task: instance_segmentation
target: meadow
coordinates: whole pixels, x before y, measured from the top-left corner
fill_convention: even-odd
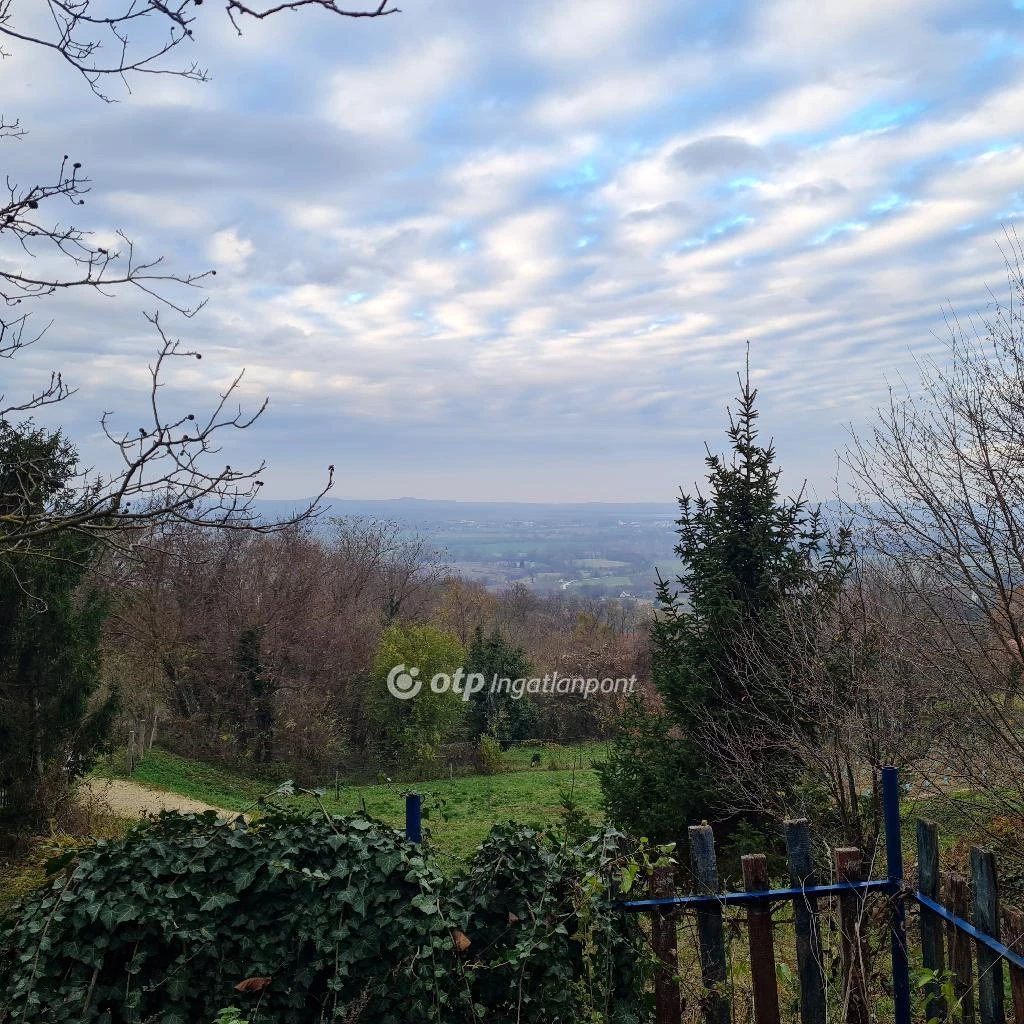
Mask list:
[[[453,865],[468,858],[496,823],[512,821],[540,829],[561,827],[561,818],[569,802],[596,825],[603,817],[599,782],[593,764],[605,756],[606,744],[596,742],[569,747],[558,746],[513,748],[502,753],[501,771],[487,775],[479,774],[410,782],[390,782],[335,787],[333,780],[318,787],[319,795],[273,796],[273,802],[313,810],[319,802],[327,812],[346,815],[364,813],[399,828],[405,825],[405,794],[417,791],[422,797],[424,831],[445,865]],[[231,811],[259,813],[261,802],[287,781],[287,776],[251,775],[206,764],[153,747],[136,766],[130,779],[142,786],[187,797]],[[97,776],[126,777],[116,766],[124,761],[118,757],[110,764],[98,766]],[[540,754],[541,764],[531,768],[533,755]]]

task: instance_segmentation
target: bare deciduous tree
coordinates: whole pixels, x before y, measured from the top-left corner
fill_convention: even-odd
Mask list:
[[[442,570],[426,544],[414,537],[405,537],[392,523],[347,520],[328,533],[298,528],[270,536],[200,530],[188,524],[163,530],[158,542],[148,543],[111,591],[115,609],[108,627],[108,649],[134,716],[151,715],[155,706],[168,723],[165,738],[180,751],[226,760],[269,759],[271,753],[295,764],[338,767],[354,749],[357,769],[369,727],[366,708],[372,695],[368,681],[381,633],[396,614],[415,617],[428,593],[436,587]]]
[[[0,522],[0,556],[8,558],[38,550],[39,544],[56,533],[70,531],[86,534],[109,543],[132,540],[141,528],[154,524],[186,523],[199,526],[268,531],[294,524],[317,514],[319,502],[333,482],[333,466],[329,467],[327,484],[304,509],[284,522],[264,521],[254,503],[261,487],[265,463],[242,469],[213,460],[220,452],[219,438],[224,431],[248,429],[266,409],[266,400],[251,414],[229,407],[242,375],[238,374],[213,408],[199,416],[190,412],[168,412],[161,403],[161,370],[173,359],[201,358],[167,335],[154,315],[151,320],[162,341],[156,359],[149,369],[151,379],[148,427],[138,427],[136,432],[115,430],[109,413],[102,416],[102,430],[119,455],[119,468],[107,475],[81,470],[73,480],[73,498],[56,503],[36,500],[33,474],[5,472],[6,488]],[[7,410],[0,409],[0,421],[5,421]]]
[[[906,639],[914,642],[916,659],[941,682],[945,700],[956,707],[957,725],[934,755],[940,766],[931,779],[951,797],[966,786],[974,795],[961,809],[1024,816],[1024,710],[1020,653],[1024,631],[1024,378],[1024,252],[1016,235],[1008,232],[1004,250],[1009,286],[1008,301],[992,298],[988,312],[966,324],[950,313],[947,359],[921,361],[919,388],[894,390],[872,431],[855,439],[846,459],[857,481],[861,542],[886,561],[905,589],[926,609],[930,628]]]
[[[101,428],[116,450],[116,468],[103,475],[84,470],[76,480],[74,505],[35,502],[28,493],[9,495],[0,522],[0,558],[24,553],[55,532],[71,529],[108,540],[130,528],[158,521],[262,529],[275,528],[255,515],[253,500],[262,484],[263,465],[241,469],[217,462],[221,434],[250,427],[265,409],[266,402],[249,414],[233,408],[241,377],[237,377],[209,411],[174,413],[161,407],[162,374],[178,359],[199,359],[201,355],[168,336],[155,313],[148,317],[158,336],[157,355],[150,367],[149,419],[145,424],[125,432],[105,413]],[[109,296],[126,290],[140,293],[160,307],[191,318],[205,303],[194,294],[216,271],[176,272],[159,256],[142,256],[124,230],[116,229],[119,245],[113,249],[73,221],[91,188],[79,162],[64,154],[55,173],[23,185],[8,178],[0,204],[0,265],[0,360],[9,360],[42,338],[50,324],[35,328],[31,306],[58,292],[85,291]],[[38,48],[73,67],[96,96],[110,101],[108,83],[130,89],[133,78],[164,74],[204,82],[208,73],[193,62],[177,60],[183,47],[193,40],[204,0],[50,0],[28,3],[0,0],[0,45]],[[223,0],[223,11],[239,32],[246,19],[261,20],[289,11],[314,10],[344,18],[379,18],[398,11],[386,1],[355,10],[331,0],[286,0],[257,4]],[[75,389],[57,369],[27,394],[0,396],[0,421],[7,426],[68,398]],[[0,142],[12,144],[26,137],[21,122],[0,114]],[[317,512],[317,502],[331,484],[332,466],[326,487],[293,522]],[[28,478],[15,467],[4,467],[8,478]]]
[[[387,622],[399,617],[410,618],[422,611],[429,592],[444,577],[445,569],[435,550],[423,536],[406,533],[396,522],[355,517],[347,519],[336,519],[332,521],[331,549],[346,589],[353,599],[366,602]]]
[[[774,627],[744,636],[742,663],[736,667],[743,681],[733,714],[708,716],[702,739],[710,757],[730,782],[729,791],[745,798],[733,811],[765,813],[778,819],[813,815],[820,826],[827,827],[827,811],[834,815],[835,841],[860,848],[870,858],[880,827],[879,801],[864,799],[879,792],[881,767],[891,765],[907,770],[927,764],[936,744],[947,734],[951,718],[941,700],[942,685],[919,661],[916,651],[931,630],[926,608],[878,565],[867,564],[851,573],[838,597],[781,602]],[[791,764],[793,786],[783,789],[762,770],[766,758]]]

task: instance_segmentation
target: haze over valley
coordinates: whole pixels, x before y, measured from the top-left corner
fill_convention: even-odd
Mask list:
[[[362,519],[397,523],[405,536],[419,536],[432,547],[451,572],[495,590],[519,582],[538,593],[569,592],[589,597],[653,600],[656,570],[667,576],[676,573],[678,566],[673,550],[678,510],[675,503],[570,503],[468,502],[402,498],[390,500],[326,499],[321,526],[333,518]],[[267,515],[287,514],[294,507],[289,502],[263,502]]]

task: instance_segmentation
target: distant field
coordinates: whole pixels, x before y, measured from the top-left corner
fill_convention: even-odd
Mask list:
[[[630,585],[632,578],[627,576],[586,576],[577,580],[568,581],[567,586],[571,588],[597,585],[601,585],[609,587],[626,587]]]
[[[413,790],[423,796],[424,825],[443,859],[450,866],[468,857],[496,823],[511,820],[541,828],[558,827],[563,792],[573,791],[573,799],[597,824],[601,818],[601,795],[596,773],[590,765],[604,756],[605,745],[597,743],[563,748],[520,748],[504,752],[503,773],[409,783],[388,783],[376,785],[342,786],[338,801],[331,785],[321,800],[331,813],[350,814],[362,811],[400,828],[404,823],[405,794]],[[138,783],[234,811],[253,811],[258,801],[285,779],[259,779],[196,762],[154,747],[138,765],[132,777]],[[284,798],[286,804],[313,809],[317,803],[311,796]],[[529,767],[534,753],[539,753],[543,762],[540,768]]]

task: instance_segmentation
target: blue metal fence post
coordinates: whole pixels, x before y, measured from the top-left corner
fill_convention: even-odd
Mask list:
[[[421,815],[421,796],[416,793],[407,793],[406,798],[406,835],[408,840],[413,843],[420,843],[422,838]]]
[[[891,887],[892,909],[891,941],[894,1011],[895,1024],[911,1024],[909,965],[906,936],[906,911],[903,893],[904,873],[901,839],[900,804],[899,782],[897,768],[885,766],[882,770],[883,809],[888,881]]]

